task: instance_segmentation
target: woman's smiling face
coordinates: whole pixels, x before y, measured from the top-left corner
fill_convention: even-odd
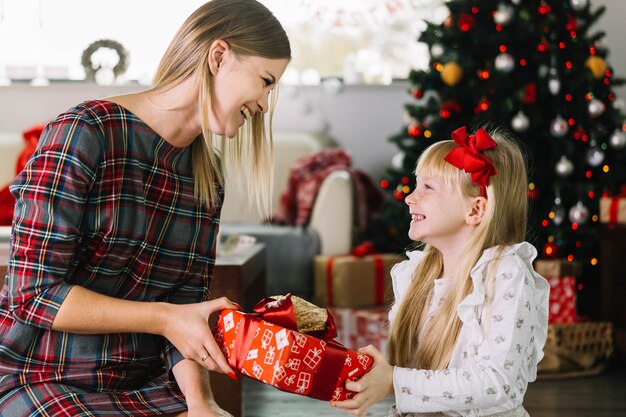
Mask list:
[[[247,56],[237,55],[224,43],[219,54],[211,57],[212,70],[213,74],[211,86],[211,107],[209,115],[209,128],[213,133],[231,138],[236,136],[239,129],[248,119],[258,112],[265,113],[269,110],[269,94],[276,85],[283,74],[289,61],[285,59],[271,59],[255,56]]]

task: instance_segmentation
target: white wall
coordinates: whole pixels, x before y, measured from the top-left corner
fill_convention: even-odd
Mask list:
[[[401,129],[403,122],[403,104],[410,99],[407,81],[389,86],[346,86],[342,92],[334,94],[326,91],[322,86],[290,87],[281,88],[274,121],[274,130],[300,130],[325,133],[352,152],[354,167],[362,169],[376,176],[386,166],[397,151],[395,147],[387,142],[387,137]],[[0,88],[0,132],[21,132],[36,124],[48,121],[69,108],[85,100],[105,97],[137,90],[143,87],[135,86],[115,86],[107,87],[81,83],[51,84],[46,87],[31,87],[27,85],[15,85]]]

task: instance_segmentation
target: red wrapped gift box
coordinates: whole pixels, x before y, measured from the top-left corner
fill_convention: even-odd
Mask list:
[[[326,401],[339,401],[351,398],[354,394],[344,388],[346,379],[356,380],[368,371],[373,364],[372,358],[345,347],[332,339],[336,334],[332,317],[325,309],[327,315],[322,327],[302,328],[290,296],[280,299],[264,299],[255,306],[253,314],[227,309],[220,312],[214,332],[215,338],[234,369],[247,376],[286,391]],[[303,333],[304,329],[310,332],[325,339]],[[300,303],[310,304],[303,300],[298,299]],[[310,317],[312,313],[308,312],[303,315]]]
[[[383,306],[377,306],[369,308],[328,308],[335,320],[338,335],[337,340],[349,348],[356,349],[364,347],[371,344],[384,354],[386,353],[389,326],[388,319],[388,308]]]
[[[557,324],[574,323],[578,321],[576,311],[576,293],[575,288],[577,279],[573,276],[566,277],[553,277],[547,278],[550,285],[549,306],[549,324]]]

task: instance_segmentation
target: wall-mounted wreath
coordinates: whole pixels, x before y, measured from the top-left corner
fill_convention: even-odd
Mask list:
[[[98,70],[102,69],[102,63],[93,62],[93,56],[95,52],[102,48],[106,48],[114,50],[117,53],[118,61],[112,69],[114,77],[116,78],[124,73],[128,66],[129,54],[122,44],[114,40],[108,39],[102,39],[92,43],[82,52],[81,63],[84,68],[87,80],[91,81],[95,81],[95,77]]]

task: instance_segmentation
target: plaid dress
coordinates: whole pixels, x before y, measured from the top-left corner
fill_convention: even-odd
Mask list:
[[[91,335],[72,334],[51,330],[51,325],[61,304],[74,284],[109,296],[144,302],[160,301],[181,304],[207,300],[214,263],[214,240],[218,230],[220,206],[211,212],[195,202],[190,148],[174,148],[134,115],[114,103],[103,101],[90,101],[68,110],[45,128],[35,153],[10,188],[16,202],[8,273],[0,295],[0,415],[4,417],[65,416],[146,416],[183,411],[188,407],[169,370],[183,358],[173,345],[160,336],[137,333]]]

